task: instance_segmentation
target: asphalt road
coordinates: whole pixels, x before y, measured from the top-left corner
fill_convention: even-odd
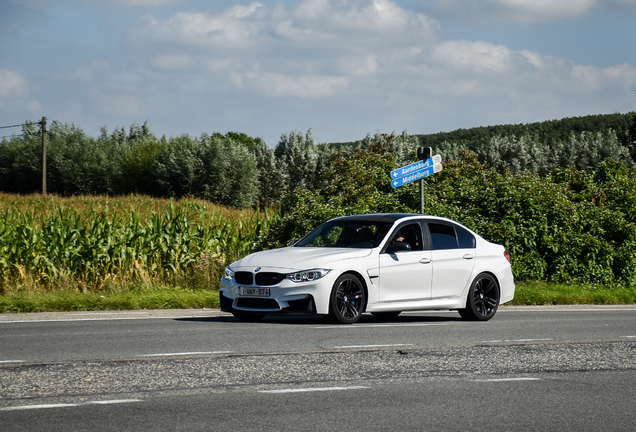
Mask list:
[[[352,326],[328,324],[318,318],[268,318],[259,323],[244,323],[215,310],[158,311],[0,315],[0,431],[163,430],[447,430],[495,431],[524,430],[636,431],[636,306],[613,307],[503,308],[487,323],[462,322],[456,312],[408,313],[387,322],[369,316]]]

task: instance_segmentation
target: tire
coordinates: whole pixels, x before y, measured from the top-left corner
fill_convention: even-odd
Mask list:
[[[463,319],[474,321],[486,321],[491,319],[496,313],[500,299],[500,293],[498,284],[495,278],[489,274],[484,273],[477,276],[472,283],[467,298],[466,308],[458,311]]]
[[[389,312],[371,312],[371,314],[377,318],[382,320],[386,320],[395,318],[400,315],[401,311],[391,311]]]
[[[232,311],[233,316],[238,319],[241,321],[248,322],[257,322],[261,320],[265,317],[265,314],[256,313],[242,312]]]
[[[358,277],[352,274],[343,274],[335,281],[330,297],[330,308],[329,317],[331,321],[346,324],[352,324],[358,321],[361,316],[366,303],[366,296],[363,284]]]

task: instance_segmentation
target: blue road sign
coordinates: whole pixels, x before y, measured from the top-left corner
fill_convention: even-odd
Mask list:
[[[443,168],[441,163],[437,163],[425,169],[421,169],[408,175],[395,179],[391,181],[391,187],[395,188],[429,176],[441,171]]]
[[[410,174],[432,167],[436,164],[441,162],[441,156],[439,155],[435,155],[428,159],[419,161],[410,165],[399,168],[391,172],[390,175],[392,180],[403,177]]]

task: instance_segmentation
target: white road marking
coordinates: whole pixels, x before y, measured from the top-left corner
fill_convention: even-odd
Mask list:
[[[611,305],[590,305],[587,307],[568,307],[568,305],[555,305],[551,306],[511,306],[497,309],[497,313],[522,312],[590,312],[609,311],[607,312],[616,311],[636,311],[636,308],[632,307],[624,307],[624,305],[619,306]]]
[[[44,404],[32,405],[13,406],[0,408],[0,411],[6,411],[25,410],[38,409],[59,408],[74,407],[88,405],[104,405],[117,404],[139,402],[144,401],[140,399],[122,399],[120,400],[113,400],[91,401],[71,403]]]
[[[100,316],[113,315],[120,314],[123,312],[119,311],[97,311],[93,312],[73,312],[73,316],[91,315],[96,316]],[[147,312],[145,311],[127,311],[126,313],[127,315],[142,314],[147,314]]]
[[[352,386],[348,387],[338,387],[316,388],[308,388],[288,389],[266,390],[259,391],[259,393],[291,393],[308,392],[331,391],[355,390],[360,389],[366,389],[371,388],[364,386]]]
[[[499,382],[520,381],[537,381],[542,380],[542,378],[530,377],[519,377],[517,378],[501,378],[485,379],[481,379],[475,380],[473,381],[480,382]]]
[[[166,319],[170,320],[183,319],[211,318],[221,316],[219,315],[181,315],[179,316],[146,316],[118,317],[81,318],[71,318],[43,319],[4,320],[0,320],[0,324],[27,323],[63,322],[86,321],[103,321],[126,320],[143,320]],[[143,313],[141,312],[133,312],[136,313]]]
[[[218,354],[225,354],[232,353],[232,351],[208,351],[206,352],[190,352],[168,353],[162,353],[148,354],[138,355],[138,357],[148,357],[169,356],[180,356],[195,355]]]
[[[340,325],[316,326],[311,328],[318,329],[359,329],[374,328],[397,327],[409,327],[432,326],[436,326],[449,325],[446,323],[406,323],[402,324],[363,324],[344,326]]]
[[[498,340],[480,341],[476,343],[499,343],[506,342],[504,343],[515,342],[525,342],[546,341],[552,341],[555,339],[549,338],[543,338],[539,339],[522,339],[502,340]]]
[[[628,335],[624,336],[622,336],[620,337],[627,338],[636,338],[636,335]]]
[[[342,346],[336,346],[332,348],[367,348],[384,347],[388,347],[409,346],[413,346],[413,344],[377,344],[373,345],[362,345]]]
[[[7,363],[22,363],[26,361],[22,360],[0,360],[0,364]]]

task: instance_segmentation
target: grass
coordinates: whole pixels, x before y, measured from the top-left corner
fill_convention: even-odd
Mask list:
[[[636,287],[612,286],[613,287],[599,286],[594,286],[574,284],[556,284],[538,281],[539,282],[528,282],[516,283],[516,287],[515,298],[507,305],[560,305],[583,304],[598,304],[602,305],[621,304],[636,304]]]
[[[0,296],[0,313],[47,312],[72,311],[101,311],[124,310],[167,309],[219,308],[218,290],[192,290],[179,287],[164,286],[144,288],[140,287],[121,292],[104,293],[86,292],[48,292],[40,294],[35,294],[28,292],[10,295]]]
[[[36,294],[29,292],[0,296],[0,313],[23,312],[88,311],[135,310],[146,309],[170,309],[219,308],[218,290],[188,289],[176,286],[137,287],[115,292],[74,292],[56,291]],[[507,305],[557,305],[580,304],[636,304],[636,287],[592,287],[584,285],[565,284],[552,284],[544,282],[518,282],[514,300]]]

